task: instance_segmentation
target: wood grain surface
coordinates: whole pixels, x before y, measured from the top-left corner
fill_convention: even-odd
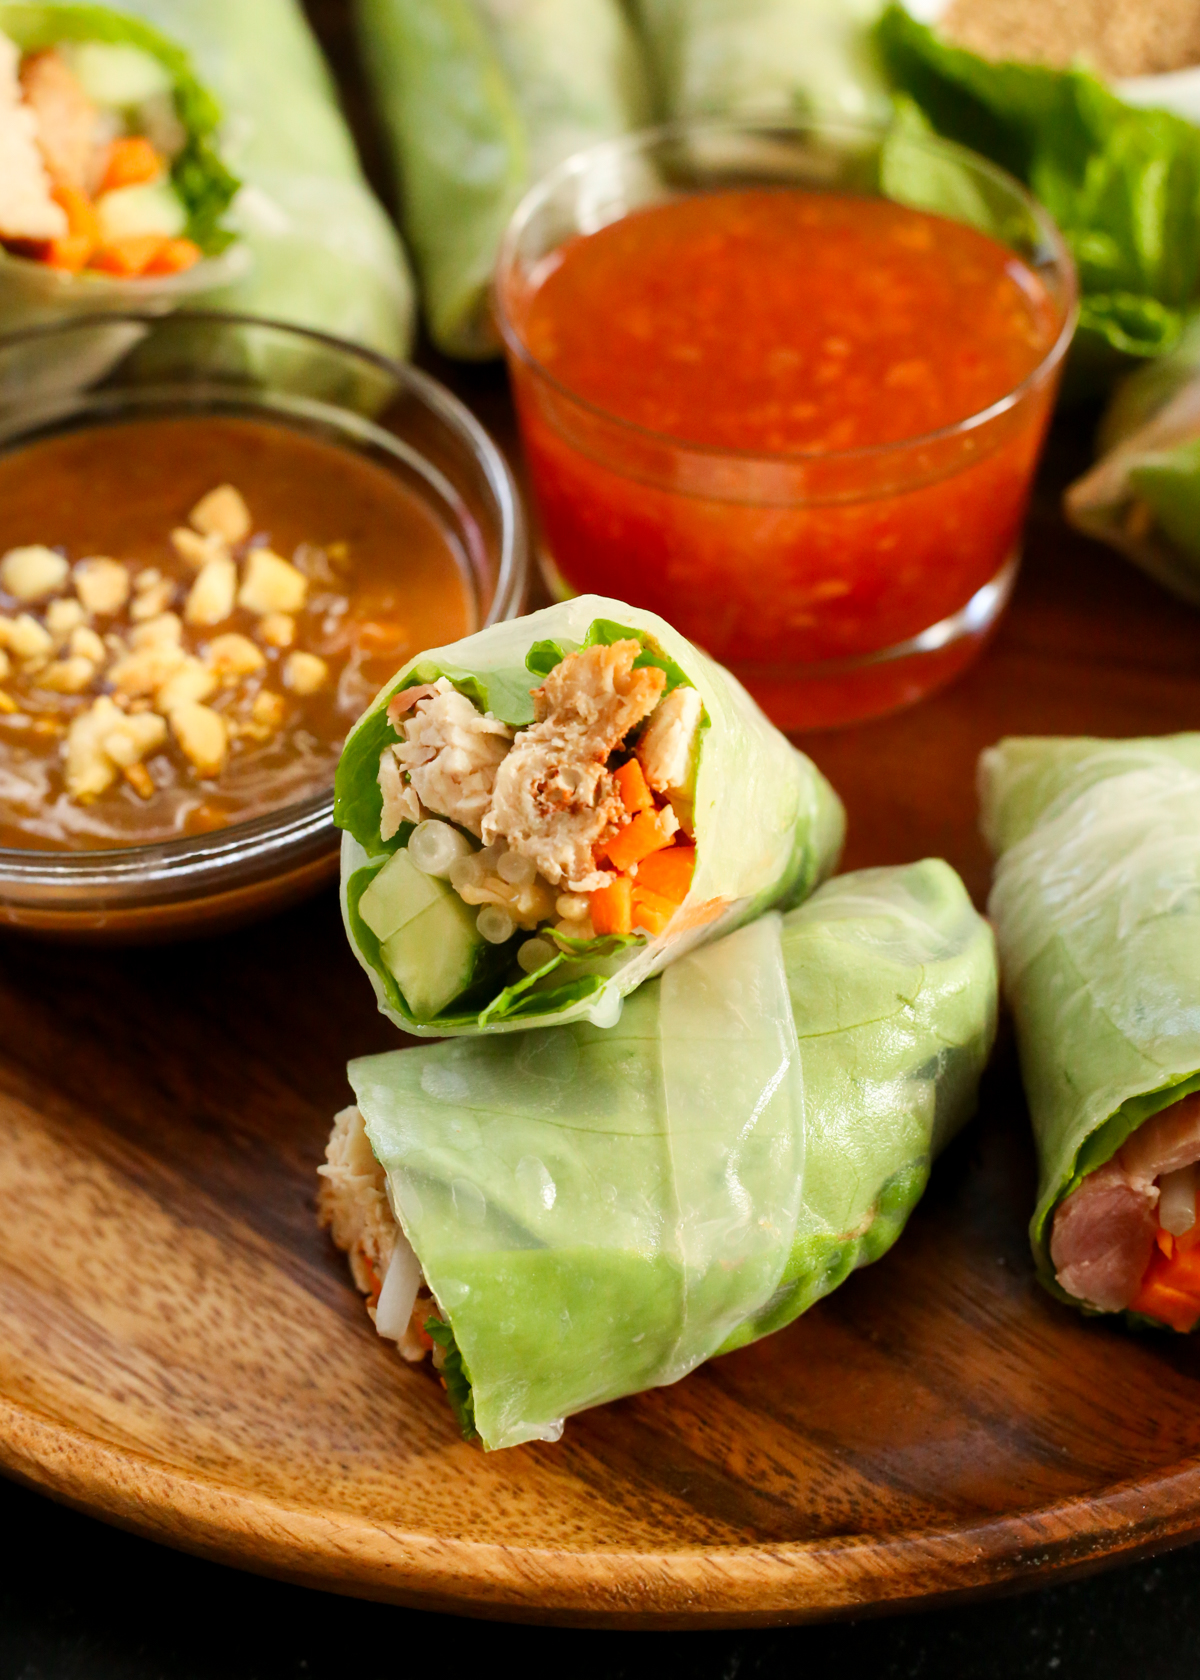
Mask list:
[[[345,1060],[396,1043],[346,947],[332,896],[222,940],[112,953],[0,942],[0,1463],[9,1474],[129,1528],[210,1557],[337,1591],[482,1615],[607,1625],[695,1626],[810,1619],[988,1590],[1099,1564],[1200,1534],[1200,1342],[1132,1335],[1062,1309],[1035,1285],[1024,1232],[1033,1194],[1033,1160],[1011,1046],[1003,1042],[986,1082],[980,1118],[946,1156],[898,1248],[781,1334],[658,1391],[569,1420],[563,1442],[486,1455],[462,1442],[432,1374],[406,1365],[373,1333],[341,1258],[315,1226],[315,1173],[333,1112],[346,1101]],[[849,867],[944,854],[983,900],[989,866],[976,830],[973,767],[979,749],[1005,732],[1157,733],[1200,722],[1200,620],[1107,553],[1067,533],[1056,513],[1057,488],[1087,449],[1078,421],[1059,429],[1030,527],[1028,559],[1011,612],[981,664],[950,690],[904,715],[804,742],[844,795],[850,812]],[[503,383],[487,371],[461,379],[478,410],[503,425]]]

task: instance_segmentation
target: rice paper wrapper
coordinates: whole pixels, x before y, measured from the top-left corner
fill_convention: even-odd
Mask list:
[[[570,155],[599,141],[645,125],[650,104],[643,62],[619,0],[356,0],[360,41],[403,191],[406,234],[417,261],[431,337],[449,355],[476,359],[497,354],[501,347],[489,307],[489,291],[498,248],[510,215],[525,191]]]
[[[558,1436],[566,1415],[677,1379],[710,1357],[779,1328],[893,1242],[925,1185],[932,1155],[970,1114],[994,1027],[996,980],[991,934],[948,865],[930,863],[836,879],[783,920],[773,914],[684,959],[629,1001],[619,1026],[605,1032],[582,1024],[509,1039],[461,1041],[355,1061],[349,1073],[374,1151],[388,1173],[389,1196],[454,1336],[480,1437],[489,1449]]]
[[[366,184],[327,68],[296,0],[117,0],[93,9],[58,3],[16,4],[0,3],[0,28],[23,44],[53,37],[56,13],[91,14],[100,38],[120,38],[105,20],[128,17],[150,25],[188,54],[197,78],[222,107],[216,150],[243,185],[221,221],[237,243],[178,276],[123,281],[97,274],[65,275],[0,253],[0,333],[83,314],[141,311],[164,314],[184,304],[256,315],[328,332],[394,355],[405,355],[411,342],[414,310],[413,290],[400,240]],[[119,331],[114,328],[112,360],[121,354]],[[77,22],[73,32],[85,39],[88,31]]]
[[[1005,992],[1012,1011],[1039,1160],[1038,1201],[1030,1229],[1040,1277],[1058,1298],[1080,1305],[1056,1284],[1049,1249],[1052,1215],[1060,1201],[1114,1154],[1143,1121],[1200,1086],[1200,734],[1152,740],[1031,739],[1006,741],[982,755],[980,777],[985,833],[999,854],[989,907],[999,945]]]
[[[823,775],[769,721],[737,680],[658,616],[601,596],[579,596],[415,657],[381,692],[347,739],[337,773],[335,819],[342,828],[342,909],[348,937],[374,987],[381,1011],[406,1032],[427,1036],[520,1030],[584,1020],[610,1026],[619,1017],[623,997],[699,944],[718,938],[773,907],[788,908],[804,897],[834,868],[844,837],[844,809]],[[390,697],[405,686],[446,676],[507,722],[532,721],[531,691],[543,680],[526,668],[526,654],[541,641],[580,645],[597,621],[642,637],[677,667],[700,694],[708,722],[702,735],[694,802],[696,865],[689,892],[665,933],[577,963],[565,960],[545,977],[506,989],[503,1009],[492,1003],[422,1021],[414,1017],[354,908],[371,876],[408,837],[405,827],[387,844],[379,838],[382,801],[377,782],[380,751],[397,737],[385,714]]]
[[[1077,528],[1116,549],[1179,598],[1200,606],[1200,319],[1192,319],[1175,349],[1128,376],[1116,389],[1099,429],[1097,463],[1065,492],[1065,515]]]

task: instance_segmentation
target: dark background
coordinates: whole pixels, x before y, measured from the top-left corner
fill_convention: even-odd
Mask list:
[[[271,1582],[173,1553],[63,1509],[22,1488],[0,1482],[0,1521],[4,1565],[0,1573],[0,1680],[333,1680],[380,1680],[423,1663],[448,1673],[477,1674],[495,1667],[580,1680],[629,1680],[660,1673],[684,1680],[768,1680],[807,1672],[897,1680],[993,1680],[1011,1676],[1052,1676],[1057,1680],[1115,1680],[1134,1675],[1173,1680],[1200,1675],[1200,1549],[1194,1548],[1045,1591],[915,1614],[808,1628],[680,1634],[601,1633],[490,1624],[365,1603]],[[368,173],[385,199],[394,200],[384,153],[363,99],[345,0],[306,0],[306,8],[335,66]],[[496,369],[456,376],[455,386],[485,412],[502,397]],[[418,359],[445,373],[426,350]]]

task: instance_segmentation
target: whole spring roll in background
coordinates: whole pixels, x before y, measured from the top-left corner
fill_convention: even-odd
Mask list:
[[[41,262],[19,255],[0,256],[0,331],[69,313],[170,308],[182,299],[320,329],[393,354],[405,354],[412,334],[412,289],[399,239],[366,186],[327,71],[296,0],[114,0],[109,6],[0,3],[0,34],[20,48],[25,111],[0,89],[0,235],[42,232]],[[52,188],[51,221],[34,227],[28,217],[41,206],[28,154],[33,139],[45,163],[41,199]],[[25,196],[14,205],[15,153],[33,116],[23,151]]]
[[[1068,489],[1063,502],[1067,517],[1077,528],[1117,549],[1170,591],[1193,605],[1200,605],[1200,319],[1191,320],[1174,350],[1130,374],[1115,390],[1098,433],[1099,458],[1093,467]]]
[[[621,1023],[605,1032],[584,1024],[502,1039],[461,1041],[367,1058],[350,1065],[357,1106],[338,1116],[322,1170],[321,1216],[349,1257],[380,1334],[396,1339],[407,1359],[420,1359],[431,1345],[465,1432],[493,1448],[560,1436],[564,1417],[621,1396],[676,1381],[705,1360],[782,1327],[894,1242],[926,1184],[932,1158],[972,1112],[995,1021],[996,977],[992,935],[947,864],[932,861],[836,878],[783,919],[773,914],[685,958],[628,1001]]]
[[[344,829],[341,892],[348,935],[375,988],[381,1010],[404,1030],[426,1035],[505,1031],[587,1018],[600,1026],[617,1020],[623,997],[697,943],[726,933],[769,908],[797,903],[834,867],[845,829],[841,803],[814,765],[777,731],[734,678],[653,614],[599,596],[582,596],[419,655],[386,686],[347,740],[337,774],[335,820]]]
[[[1200,1144],[1200,733],[1153,740],[1014,739],[985,752],[979,765],[984,832],[999,858],[990,903],[1038,1151],[1041,1176],[1030,1236],[1040,1278],[1058,1298],[1100,1312],[1129,1311],[1185,1331],[1200,1318],[1200,1256],[1195,1177]]]
[[[887,119],[891,104],[870,31],[883,6],[880,0],[691,0],[632,0],[633,10],[648,46],[661,114],[674,118],[705,116],[782,116],[815,113],[845,117]]]
[[[363,53],[393,150],[403,200],[405,233],[417,260],[430,335],[439,348],[452,356],[485,357],[500,349],[487,297],[498,245],[509,216],[526,189],[570,154],[602,139],[642,126],[648,111],[645,68],[618,0],[356,0]]]

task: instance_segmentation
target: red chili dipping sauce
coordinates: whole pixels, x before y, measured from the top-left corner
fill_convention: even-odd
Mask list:
[[[779,722],[794,728],[868,714],[917,697],[975,654],[979,639],[947,637],[948,655],[917,679],[885,655],[965,608],[1013,557],[1054,386],[1047,378],[987,425],[955,429],[1019,388],[1043,363],[1063,328],[1064,308],[1014,252],[973,228],[886,200],[792,190],[747,189],[700,194],[646,208],[551,253],[525,297],[502,299],[525,353],[511,356],[519,410],[550,562],[569,591],[598,590],[658,611],[742,675]]]

